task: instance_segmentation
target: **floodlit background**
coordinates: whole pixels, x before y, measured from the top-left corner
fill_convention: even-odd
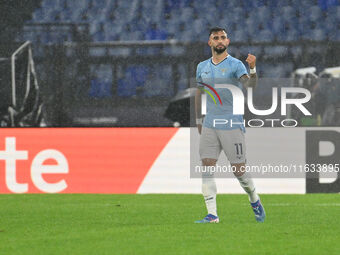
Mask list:
[[[1,1],[0,13],[6,22],[2,22],[1,45],[2,56],[10,56],[13,52],[14,44],[28,40],[32,42],[36,70],[44,106],[44,118],[46,126],[172,126],[176,121],[182,126],[188,125],[182,116],[164,116],[170,101],[182,91],[194,85],[195,70],[198,63],[210,57],[210,50],[207,44],[209,27],[218,25],[227,29],[231,44],[228,51],[231,55],[244,61],[249,52],[257,56],[257,71],[260,78],[288,78],[295,77],[295,81],[288,81],[286,86],[302,86],[311,90],[316,99],[325,103],[321,107],[313,106],[313,118],[300,121],[303,126],[338,125],[339,103],[340,99],[339,70],[324,72],[325,68],[339,66],[340,16],[340,5],[338,0],[292,0],[288,1],[244,0],[240,1],[204,0],[149,0],[145,1],[101,0],[32,0],[20,1]],[[260,108],[266,106],[263,102],[271,92],[270,86],[258,86],[255,100]],[[315,67],[299,74],[292,75],[296,70],[305,67]],[[179,107],[178,113],[188,111],[187,106]],[[7,104],[3,108],[6,113]],[[320,77],[326,78],[320,81]]]

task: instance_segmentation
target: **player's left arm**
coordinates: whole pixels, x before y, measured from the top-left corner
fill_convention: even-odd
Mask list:
[[[239,80],[246,88],[250,87],[255,88],[257,85],[257,80],[258,80],[256,72],[256,58],[254,55],[250,54],[248,54],[246,61],[248,64],[250,69],[250,73],[249,75],[247,74],[242,75]]]

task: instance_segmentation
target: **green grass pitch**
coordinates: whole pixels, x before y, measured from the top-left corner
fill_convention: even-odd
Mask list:
[[[205,216],[206,212],[202,196],[198,195],[97,195],[75,194],[31,194],[29,195],[0,195],[0,254],[9,255],[32,254],[36,255],[61,254],[144,254],[148,255],[159,254],[260,254],[318,254],[340,254],[340,194],[278,195],[261,195],[267,214],[266,223],[256,223],[246,195],[218,195],[218,210],[221,222],[217,224],[196,224],[192,222]]]

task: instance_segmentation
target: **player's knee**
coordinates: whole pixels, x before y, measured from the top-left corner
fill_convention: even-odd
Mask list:
[[[245,172],[245,163],[239,163],[237,164],[231,164],[233,171],[234,175],[237,177],[238,177],[242,176]]]
[[[203,158],[205,159],[202,159],[202,164],[205,166],[215,166],[217,161],[216,159],[207,158]]]

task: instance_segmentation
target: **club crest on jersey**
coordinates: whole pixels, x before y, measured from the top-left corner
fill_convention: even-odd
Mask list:
[[[227,69],[225,68],[221,68],[223,69],[220,69],[223,75],[224,75]]]

